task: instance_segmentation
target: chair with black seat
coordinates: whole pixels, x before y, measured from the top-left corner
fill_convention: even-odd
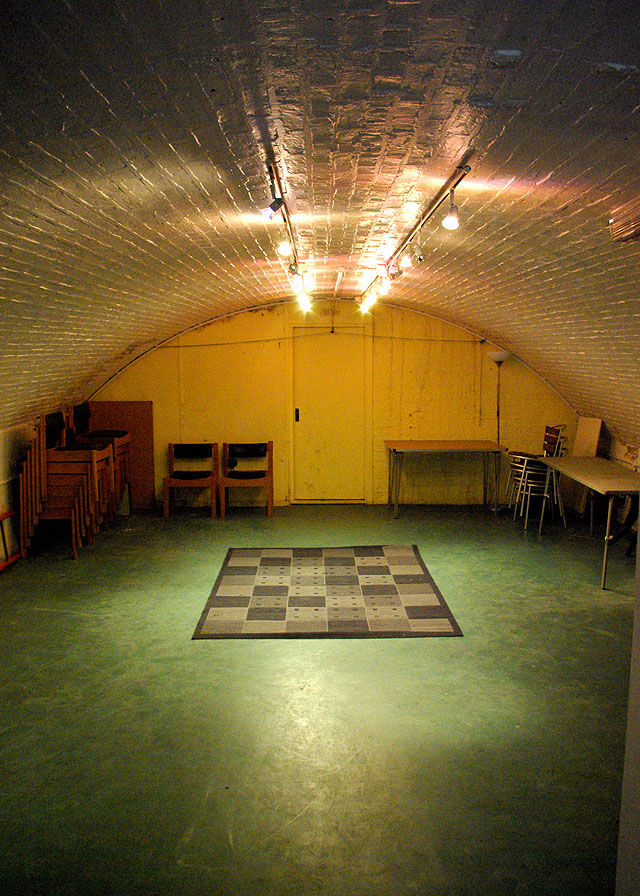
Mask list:
[[[267,514],[270,518],[273,514],[273,443],[223,443],[222,462],[222,469],[219,485],[221,517],[226,517],[226,508],[227,488],[261,487],[266,489],[267,497]]]
[[[171,489],[182,488],[210,488],[211,494],[211,517],[215,517],[217,513],[217,505],[219,474],[218,445],[214,443],[169,443],[169,475],[163,479],[164,518],[169,518],[170,498]],[[211,463],[207,469],[194,469],[193,463],[210,459]]]

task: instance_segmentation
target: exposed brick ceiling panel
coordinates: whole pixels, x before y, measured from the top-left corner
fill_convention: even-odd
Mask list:
[[[0,427],[85,397],[127,362],[185,328],[243,309],[291,299],[290,277],[275,248],[285,232],[280,215],[267,225],[258,210],[269,198],[266,159],[272,156],[284,185],[300,260],[313,277],[315,295],[355,298],[385,252],[402,240],[454,168],[466,162],[472,170],[455,192],[463,227],[451,234],[440,228],[441,210],[418,233],[425,262],[394,281],[388,301],[461,324],[510,350],[549,381],[581,413],[602,416],[613,433],[634,446],[640,445],[640,242],[616,242],[607,230],[611,210],[640,197],[640,4],[578,0],[458,0],[340,0],[238,0],[232,3],[192,1],[43,2],[6,4],[1,43],[2,115],[0,122],[0,380]],[[499,49],[522,51],[519,63],[505,64]]]

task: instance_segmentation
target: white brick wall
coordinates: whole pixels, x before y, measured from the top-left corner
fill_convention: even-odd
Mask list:
[[[286,186],[300,257],[316,275],[317,293],[330,294],[342,270],[341,296],[355,295],[361,274],[374,267],[384,241],[401,239],[450,171],[469,152],[472,171],[456,193],[463,227],[452,235],[438,228],[440,213],[422,229],[425,263],[394,283],[390,301],[459,323],[511,350],[553,384],[580,414],[602,416],[614,439],[640,446],[640,243],[615,244],[606,227],[611,208],[640,195],[640,77],[598,73],[602,62],[635,63],[640,12],[629,6],[625,20],[617,23],[609,5],[553,0],[544,5],[498,2],[390,2],[386,0],[213,2],[86,4],[47,1],[16,5],[2,32],[6,82],[0,128],[0,428],[35,417],[37,413],[83,399],[128,361],[169,336],[216,316],[290,297],[289,280],[275,249],[284,232],[276,220],[267,226],[256,211],[267,195],[266,152],[273,150]],[[523,62],[511,68],[494,65],[490,53],[498,46],[519,46]]]

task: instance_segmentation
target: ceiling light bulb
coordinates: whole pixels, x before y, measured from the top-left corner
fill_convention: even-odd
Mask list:
[[[376,303],[377,299],[377,295],[374,290],[370,290],[363,298],[360,306],[360,310],[363,314],[368,312],[372,306]]]
[[[454,192],[453,188],[450,192],[450,202],[448,211],[442,222],[442,226],[451,231],[458,229],[459,223],[457,209],[454,203]]]
[[[410,269],[413,265],[411,257],[408,253],[403,253],[399,261],[399,265],[401,269],[406,270]]]
[[[378,291],[380,295],[384,296],[388,294],[390,290],[391,284],[390,280],[385,277],[380,282],[378,287]]]
[[[278,254],[282,257],[289,257],[292,253],[292,249],[291,244],[286,240],[282,240],[277,249]]]
[[[301,296],[305,291],[305,286],[303,277],[300,273],[296,273],[292,278],[292,287],[294,292],[297,296]]]
[[[306,292],[302,292],[302,293],[298,295],[298,300],[299,306],[302,311],[306,313],[312,311],[312,304],[310,296]]]

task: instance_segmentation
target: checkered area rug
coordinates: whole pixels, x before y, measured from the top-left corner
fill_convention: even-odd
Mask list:
[[[377,637],[460,636],[462,632],[426,567],[416,547],[411,544],[323,548],[230,548],[193,635],[193,639],[262,637]]]

